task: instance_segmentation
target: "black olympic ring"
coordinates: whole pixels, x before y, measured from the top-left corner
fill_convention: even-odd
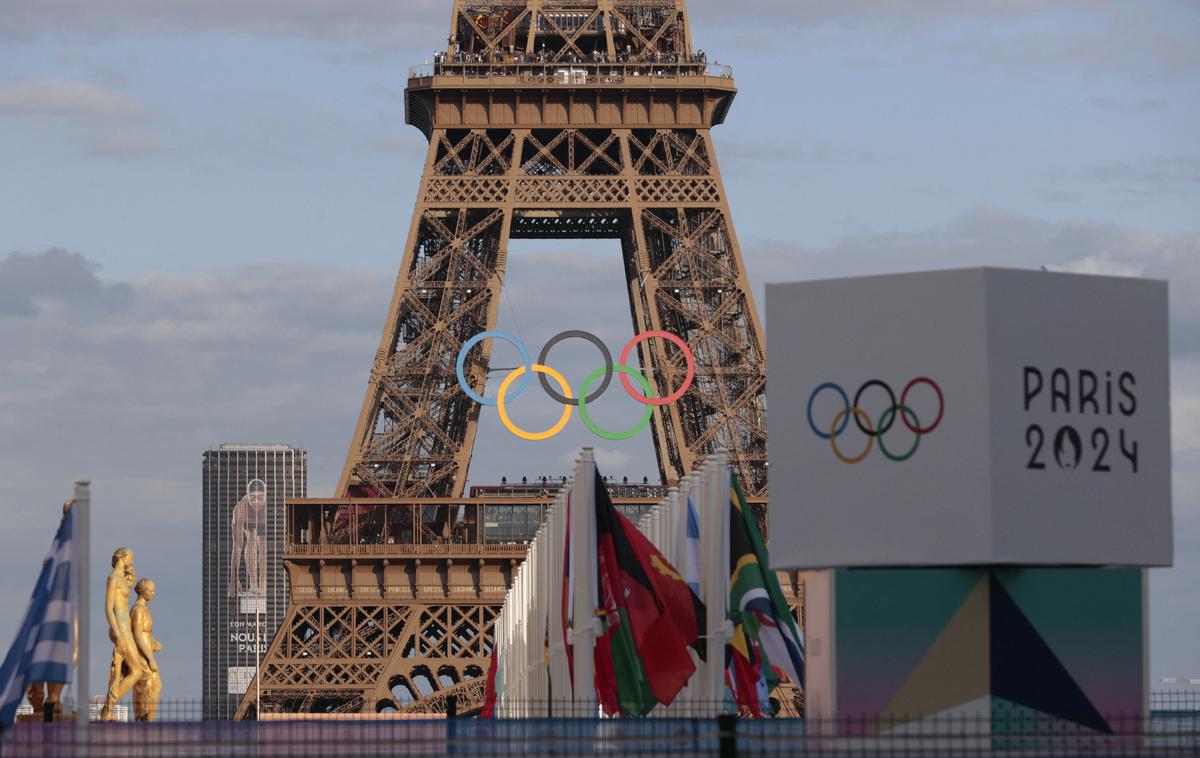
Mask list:
[[[592,333],[581,330],[569,330],[558,333],[546,342],[541,351],[537,363],[546,365],[548,355],[553,346],[562,341],[571,338],[578,338],[586,340],[598,348],[603,356],[605,364],[605,371],[603,380],[595,391],[586,397],[585,401],[588,405],[598,399],[606,390],[613,376],[613,362],[611,354],[606,345]],[[566,405],[579,406],[579,398],[567,398],[552,388],[545,374],[539,373],[538,378],[545,392],[557,401]]]
[[[871,379],[860,386],[853,399],[853,408],[861,408],[860,399],[865,390],[873,386],[878,386],[884,389],[890,398],[887,408],[894,409],[897,405],[894,393],[890,385],[879,379]],[[887,423],[876,430],[872,431],[865,427],[858,413],[850,413],[857,427],[866,435],[880,437],[890,429],[899,413],[893,412],[888,418]]]

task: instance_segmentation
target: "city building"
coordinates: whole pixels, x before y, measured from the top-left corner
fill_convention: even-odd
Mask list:
[[[225,444],[205,452],[203,460],[203,588],[202,710],[204,719],[231,719],[242,697],[252,685],[260,659],[279,624],[288,602],[287,574],[282,565],[282,556],[286,499],[307,496],[306,452],[283,444]]]

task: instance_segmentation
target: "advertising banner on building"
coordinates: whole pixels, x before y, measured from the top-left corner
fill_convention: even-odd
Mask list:
[[[768,285],[767,302],[771,549],[775,568],[984,564],[1153,566],[1171,564],[1170,436],[1166,283],[1157,281],[982,268],[951,271]]]
[[[304,452],[284,445],[225,445],[204,454],[204,661],[204,718],[231,718],[249,686],[279,624],[287,602],[287,577],[282,560],[286,498],[303,496],[306,490]]]

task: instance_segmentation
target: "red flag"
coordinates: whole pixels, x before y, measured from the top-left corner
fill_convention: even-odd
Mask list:
[[[616,687],[601,678],[601,666],[597,664],[597,689],[615,690],[623,712],[643,715],[657,703],[670,704],[696,669],[687,648],[699,640],[700,626],[693,594],[683,579],[658,551],[612,504],[602,478],[597,470],[595,490],[599,581],[607,630],[604,637],[611,649],[610,659]]]
[[[482,718],[494,718],[495,707],[497,698],[497,668],[500,655],[500,651],[498,645],[493,647],[492,653],[486,678],[485,691],[485,701],[479,716]]]

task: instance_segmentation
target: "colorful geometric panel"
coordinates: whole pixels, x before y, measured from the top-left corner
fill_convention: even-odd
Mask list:
[[[1113,731],[1080,687],[998,580],[989,571],[990,593],[990,628],[993,636],[990,651],[991,695],[1105,733]]]
[[[913,720],[948,711],[962,704],[990,696],[987,656],[978,654],[980,650],[986,650],[989,643],[989,583],[983,578],[979,578],[970,592],[881,714],[875,731],[883,731]],[[977,716],[987,715],[985,700]]]
[[[935,640],[979,581],[979,572],[973,569],[918,569],[901,570],[871,569],[837,570],[835,581],[835,646],[837,650],[838,684],[836,689],[837,713],[853,718],[870,717],[883,711],[923,658]]]
[[[1144,657],[1144,587],[1141,568],[964,568],[960,569],[849,569],[836,571],[834,613],[837,715],[855,720],[847,732],[865,735],[889,732],[935,717],[965,718],[1001,733],[1027,732],[1032,720],[1064,730],[1108,734],[1136,727],[1133,716],[1144,713],[1146,685]]]
[[[1143,611],[1143,570],[1135,568],[1066,568],[1040,569],[995,569],[991,572],[1101,714],[1130,718],[1145,713],[1148,696],[1143,644],[1147,633]]]

